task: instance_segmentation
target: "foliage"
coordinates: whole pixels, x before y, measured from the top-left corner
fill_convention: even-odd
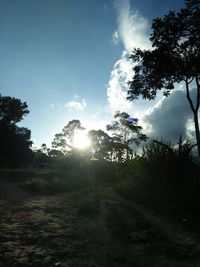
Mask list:
[[[114,183],[119,179],[120,175],[121,167],[113,163],[105,161],[86,161],[82,162],[77,159],[68,158],[67,160],[59,161],[59,165],[55,167],[55,171],[53,172],[41,174],[37,176],[32,177],[22,183],[22,187],[27,190],[35,194],[54,194],[72,191],[79,190],[85,190],[93,188],[93,187],[98,188],[109,184],[110,185]]]
[[[1,96],[0,94],[0,120],[1,122],[6,124],[7,125],[15,124],[23,119],[23,116],[27,115],[29,112],[28,107],[26,102],[21,102],[21,100],[13,97],[7,96]]]
[[[194,145],[192,141],[188,140],[183,140],[181,135],[178,142],[175,146],[168,142],[164,142],[161,138],[160,142],[159,140],[154,140],[148,143],[143,149],[143,153],[142,157],[149,160],[150,161],[175,161],[178,159],[182,161],[184,160],[189,161],[192,159],[192,149]]]
[[[28,114],[29,112],[26,102],[22,103],[19,99],[15,98],[7,97],[0,96],[0,148],[1,146],[0,154],[0,158],[4,159],[5,165],[16,167],[14,166],[19,166],[19,164],[31,158],[32,154],[30,148],[32,144],[31,139],[30,141],[31,135],[31,131],[28,129],[23,127],[19,127],[15,124],[22,120],[24,115]]]
[[[54,139],[52,143],[52,148],[53,148],[57,149],[63,153],[66,153],[66,149],[67,145],[66,139],[64,137],[62,133],[58,133],[57,135],[56,133]]]
[[[91,144],[91,148],[90,148],[92,156],[91,154],[91,157],[92,159],[96,159],[101,160],[107,158],[109,153],[109,146],[111,139],[111,138],[108,134],[101,130],[92,130],[88,132],[88,137],[90,138]]]
[[[52,143],[52,147],[59,150],[64,154],[73,152],[74,148],[74,143],[73,139],[76,133],[77,133],[85,129],[86,128],[82,127],[80,121],[75,119],[70,121],[69,121],[67,125],[63,128],[61,133],[56,134],[54,139]]]
[[[55,149],[51,149],[48,154],[49,157],[54,158],[60,159],[65,155],[59,150]]]
[[[133,153],[131,146],[133,144],[139,145],[142,141],[146,141],[147,138],[146,135],[141,133],[142,129],[143,128],[136,123],[138,122],[135,122],[131,123],[127,121],[130,116],[128,113],[124,112],[117,111],[114,116],[115,120],[110,124],[106,126],[108,131],[112,131],[115,136],[112,140],[112,149],[113,149],[115,153],[115,157],[121,162],[123,161],[125,155],[126,159],[126,160],[132,157],[132,151]]]
[[[162,18],[157,18],[153,20],[152,27],[153,31],[151,35],[152,49],[148,50],[134,49],[131,57],[136,64],[133,69],[135,73],[132,81],[129,82],[130,88],[128,92],[128,99],[133,100],[141,96],[145,99],[155,99],[158,91],[164,88],[163,95],[168,96],[174,88],[175,83],[183,82],[185,84],[186,96],[194,116],[194,120],[196,136],[196,140],[198,145],[199,157],[200,155],[200,137],[198,117],[198,113],[200,101],[200,69],[199,65],[200,57],[200,9],[198,0],[188,0],[186,3],[186,7],[179,12],[170,12]],[[191,89],[195,87],[196,89],[196,101],[192,102]]]
[[[199,176],[199,171],[192,161],[191,150],[193,144],[188,140],[184,140],[180,137],[177,146],[172,146],[170,142],[154,140],[145,145],[142,156],[137,156],[133,159],[124,163],[125,173],[125,178],[117,184],[116,189],[125,196],[138,201],[153,208],[160,209],[167,213],[173,210],[177,210],[178,213],[186,213],[195,212],[195,210],[199,209],[199,205],[200,197],[199,199],[198,189],[200,185]]]

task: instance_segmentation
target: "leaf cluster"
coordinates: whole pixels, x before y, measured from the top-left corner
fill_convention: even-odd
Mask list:
[[[200,75],[200,8],[198,0],[190,0],[186,2],[186,7],[179,12],[171,11],[162,18],[157,18],[153,20],[152,27],[152,31],[150,39],[152,43],[152,49],[146,50],[134,49],[131,58],[135,64],[134,69],[134,75],[133,80],[129,82],[130,88],[128,92],[128,99],[131,100],[136,99],[140,96],[145,99],[154,100],[159,90],[164,89],[164,95],[168,97],[176,82],[186,81],[191,81],[195,78],[199,79]]]

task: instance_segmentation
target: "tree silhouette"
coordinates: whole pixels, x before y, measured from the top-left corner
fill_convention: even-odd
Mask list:
[[[0,94],[0,121],[8,125],[12,124],[16,124],[16,123],[21,121],[25,115],[29,113],[28,107],[26,102],[21,102],[21,100],[19,99],[8,96],[1,96]]]
[[[17,127],[16,123],[21,121],[25,115],[29,113],[28,107],[25,101],[23,104],[20,99],[14,98],[7,96],[0,96],[0,158],[7,160],[5,161],[10,161],[11,166],[17,166],[24,161],[29,159],[32,153],[31,152],[30,147],[32,143],[30,139],[31,137],[31,132],[29,129],[22,127]]]
[[[109,135],[103,131],[101,130],[92,130],[88,132],[88,137],[90,138],[91,144],[90,150],[92,155],[91,155],[93,159],[104,159],[108,157],[108,153],[110,152],[110,148],[109,143],[110,145],[110,139],[111,139]]]
[[[62,133],[65,138],[66,138],[67,145],[72,151],[74,148],[74,138],[75,134],[79,133],[83,130],[85,129],[85,128],[81,126],[81,122],[78,120],[74,120],[76,119],[69,121],[67,125],[63,128]]]
[[[83,130],[85,129],[85,128],[81,126],[81,122],[78,120],[70,120],[67,125],[63,128],[61,133],[56,134],[52,143],[52,147],[59,150],[64,154],[73,152],[74,150],[74,138],[75,134],[79,133]]]
[[[56,133],[54,139],[52,143],[52,147],[54,150],[57,149],[64,154],[65,154],[67,150],[66,146],[67,148],[67,143],[65,138],[64,137],[62,133],[58,133],[57,135]]]
[[[109,153],[111,161],[117,161],[121,163],[127,158],[127,152],[129,156],[132,152],[132,149],[127,148],[126,144],[125,144],[117,137],[111,137],[110,140],[109,145],[109,149],[110,153]]]
[[[198,152],[200,157],[200,136],[198,116],[200,101],[200,17],[200,0],[187,0],[185,3],[185,8],[180,10],[180,12],[171,11],[162,18],[157,18],[153,20],[152,27],[153,31],[149,40],[152,42],[152,49],[148,50],[134,49],[131,57],[136,64],[134,68],[135,73],[132,81],[129,82],[128,99],[131,100],[137,99],[140,95],[144,99],[154,100],[158,91],[164,89],[163,94],[168,97],[174,88],[174,84],[182,82],[185,86],[186,96],[193,114]],[[194,102],[191,96],[191,90],[195,87],[196,91],[196,99]]]
[[[110,124],[106,126],[108,131],[112,131],[114,136],[116,137],[112,140],[115,144],[115,150],[120,150],[118,151],[121,155],[120,157],[122,156],[123,152],[121,151],[126,150],[126,159],[130,159],[132,152],[130,145],[134,144],[139,145],[141,141],[146,141],[147,138],[146,135],[141,133],[142,129],[143,128],[137,124],[139,123],[135,122],[131,122],[133,123],[128,122],[128,118],[131,116],[128,113],[124,112],[117,111],[114,116],[115,120]]]

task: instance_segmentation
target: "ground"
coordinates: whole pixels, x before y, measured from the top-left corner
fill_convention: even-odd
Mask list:
[[[193,236],[185,232],[176,226],[169,223],[165,222],[160,218],[142,208],[134,203],[129,202],[120,196],[110,186],[96,187],[60,194],[48,196],[44,196],[33,195],[21,189],[17,183],[1,182],[0,201],[0,266],[23,267],[27,266],[42,267],[60,266],[64,267],[120,267],[128,267],[132,266],[137,267],[184,267],[188,266],[192,267],[196,267],[200,266],[200,248],[198,240]]]

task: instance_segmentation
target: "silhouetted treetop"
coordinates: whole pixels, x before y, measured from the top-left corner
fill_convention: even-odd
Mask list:
[[[132,81],[129,82],[128,99],[132,100],[136,99],[140,96],[145,99],[151,100],[155,98],[159,90],[164,89],[162,93],[166,96],[170,95],[171,90],[173,90],[175,83],[183,82],[185,84],[186,96],[194,116],[194,120],[197,144],[200,156],[200,137],[198,119],[198,113],[200,101],[200,17],[200,0],[189,0],[185,2],[185,8],[181,9],[180,12],[171,11],[162,18],[157,18],[153,20],[152,27],[152,33],[150,39],[152,43],[152,49],[146,50],[134,49],[131,57],[134,62],[134,75]],[[196,89],[196,101],[193,102],[190,91],[195,87]]]
[[[61,133],[56,134],[52,143],[52,148],[58,149],[63,152],[61,153],[66,153],[73,150],[74,148],[74,138],[75,134],[85,129],[85,128],[81,126],[81,122],[78,120],[74,119],[70,121],[69,121],[67,125],[63,128]]]
[[[26,102],[23,102],[19,99],[13,97],[7,96],[1,96],[0,94],[0,121],[2,121],[5,123],[10,124],[14,123],[14,124],[22,120],[24,116],[28,114],[29,113],[28,106]]]
[[[20,163],[21,163],[30,159],[32,155],[30,148],[32,144],[31,137],[31,131],[28,129],[23,127],[19,127],[15,124],[22,120],[25,115],[29,113],[28,107],[25,101],[24,103],[19,99],[8,96],[0,96],[0,154],[0,158],[4,158],[10,160],[10,164],[13,166],[18,167]]]

